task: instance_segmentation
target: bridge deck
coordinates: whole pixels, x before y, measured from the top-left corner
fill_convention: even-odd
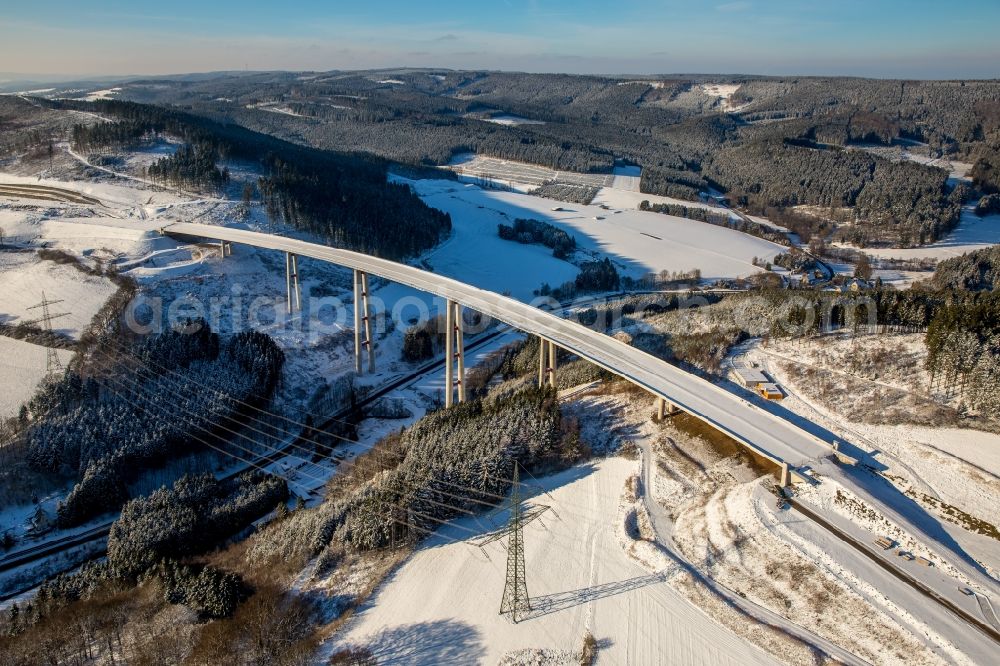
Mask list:
[[[781,417],[774,415],[703,379],[611,337],[516,300],[414,267],[360,253],[269,234],[194,223],[176,223],[162,228],[164,234],[214,239],[291,253],[359,270],[445,298],[509,324],[528,333],[541,336],[669,401],[763,456],[779,463],[783,461],[792,466],[801,466],[831,452],[830,445]]]

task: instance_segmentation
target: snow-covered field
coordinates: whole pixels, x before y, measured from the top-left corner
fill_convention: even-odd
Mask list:
[[[616,177],[616,185],[610,188],[606,187],[601,189],[595,197],[591,204],[598,205],[603,204],[613,208],[627,209],[638,209],[642,201],[647,201],[651,204],[671,204],[680,205],[690,208],[699,208],[709,210],[718,213],[727,213],[725,209],[700,201],[692,201],[677,199],[670,197],[639,192],[638,188],[632,189],[618,188]],[[729,216],[734,219],[739,217],[730,211]]]
[[[753,257],[772,258],[783,249],[776,244],[731,230],[691,220],[620,206],[620,198],[606,204],[613,210],[603,209],[599,204],[608,200],[600,198],[590,205],[568,204],[554,207],[552,201],[518,193],[495,191],[452,181],[418,180],[407,181],[428,204],[451,214],[455,230],[454,237],[428,255],[427,259],[436,270],[479,286],[510,291],[515,297],[524,298],[544,280],[555,287],[576,273],[572,266],[551,257],[551,252],[540,246],[524,246],[499,239],[496,234],[497,224],[512,224],[515,219],[524,217],[542,220],[563,228],[576,238],[578,248],[608,256],[630,276],[637,277],[662,270],[683,272],[699,268],[705,280],[745,276],[761,271],[751,263]],[[621,197],[647,196],[625,192]]]
[[[743,107],[733,105],[730,100],[732,96],[741,86],[741,84],[720,84],[706,84],[701,86],[701,90],[707,95],[719,99],[721,103],[721,109],[725,112],[734,112],[739,110]]]
[[[51,314],[67,313],[71,316],[55,319],[52,324],[53,330],[78,339],[89,320],[118,289],[109,279],[84,274],[72,266],[39,260],[32,254],[0,254],[0,293],[4,294],[0,312],[6,323],[16,324],[20,321],[35,320],[42,316],[41,308],[31,309],[42,301],[43,297],[51,301],[62,301],[50,307]]]
[[[16,415],[21,406],[32,397],[37,387],[45,377],[47,370],[46,366],[47,352],[46,348],[16,339],[0,336],[0,388],[0,419],[5,419]],[[73,352],[60,349],[55,351],[64,366],[72,358]]]
[[[246,108],[251,109],[256,109],[286,115],[301,117],[302,115],[292,110],[288,105],[281,102],[260,102],[246,105]]]
[[[107,89],[98,90],[88,93],[85,97],[81,98],[86,101],[94,101],[108,99],[112,99],[120,93],[121,88],[116,87]]]
[[[526,125],[539,125],[544,124],[544,121],[534,120],[511,114],[499,114],[488,118],[482,118],[487,122],[503,125],[511,126]]]
[[[544,649],[560,655],[559,664],[574,664],[572,653],[581,647],[585,632],[590,631],[600,644],[600,664],[770,664],[773,660],[757,648],[716,624],[665,582],[671,571],[652,573],[628,556],[616,535],[619,504],[625,480],[637,471],[637,462],[612,458],[541,480],[553,495],[536,501],[551,504],[559,515],[548,514],[524,527],[527,582],[533,608],[529,618],[515,624],[497,613],[503,590],[506,552],[498,542],[479,550],[466,543],[451,542],[490,530],[489,525],[473,519],[459,521],[430,538],[359,610],[344,633],[337,636],[327,648],[331,652],[349,645],[369,645],[380,663],[407,664],[457,663],[495,663],[509,653],[526,650],[529,656],[519,663],[535,663],[531,653]],[[502,525],[505,516],[502,512],[492,519]]]
[[[637,166],[616,166],[613,171],[614,178],[611,186],[614,190],[618,190],[630,192],[639,192],[641,181],[641,167]]]

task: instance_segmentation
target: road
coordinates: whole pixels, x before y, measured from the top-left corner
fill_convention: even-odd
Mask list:
[[[880,557],[867,545],[843,531],[794,498],[789,498],[788,502],[792,508],[851,547],[881,568],[919,592],[925,598],[936,603],[965,622],[975,627],[1000,645],[1000,631],[989,622],[975,616],[949,600],[909,574]],[[985,614],[988,599],[977,595],[980,605]],[[993,610],[991,604],[988,609]]]
[[[356,252],[274,235],[202,224],[178,223],[162,227],[163,234],[219,240],[292,253],[366,272],[453,301],[531,334],[540,336],[665,399],[731,437],[756,453],[777,463],[786,462],[794,468],[809,464],[832,452],[830,445],[788,421],[756,406],[708,381],[604,334],[508,297],[421,269]]]
[[[654,452],[648,438],[636,438],[635,442],[642,452],[641,498],[649,516],[659,545],[665,549],[671,558],[683,566],[693,576],[731,606],[737,608],[749,617],[762,624],[776,627],[791,636],[824,652],[842,664],[868,664],[865,660],[784,617],[739,595],[734,591],[707,576],[682,554],[672,540],[673,522],[662,505],[652,497]]]

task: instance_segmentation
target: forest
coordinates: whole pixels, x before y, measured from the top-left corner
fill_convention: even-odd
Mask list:
[[[27,407],[33,421],[23,434],[29,463],[35,470],[72,477],[77,483],[56,511],[60,527],[76,526],[103,513],[119,509],[129,496],[127,485],[143,472],[187,452],[204,450],[217,441],[221,428],[237,428],[245,405],[259,405],[272,391],[280,376],[284,355],[269,336],[253,331],[243,332],[222,340],[203,322],[191,322],[185,331],[173,331],[138,340],[120,354],[95,357],[83,372],[68,371],[62,378],[43,387]]]
[[[526,244],[540,244],[552,249],[554,257],[561,259],[568,259],[576,249],[575,239],[565,231],[549,223],[534,219],[517,218],[512,225],[498,224],[498,234],[500,238]]]
[[[391,74],[403,84],[380,84],[387,72],[332,73],[303,80],[285,73],[211,77],[194,82],[125,85],[121,96],[159,104],[183,104],[190,114],[321,149],[359,151],[412,167],[444,165],[458,154],[469,152],[543,165],[559,170],[608,173],[619,162],[642,166],[641,191],[695,201],[701,193],[714,188],[751,213],[815,206],[843,231],[837,238],[861,245],[922,245],[942,237],[957,223],[959,204],[972,193],[949,185],[945,171],[909,161],[893,161],[862,150],[865,145],[906,145],[929,156],[962,159],[973,163],[973,185],[985,195],[996,190],[1000,133],[1000,85],[995,82],[923,82],[807,77],[788,79],[766,77],[638,79],[494,72],[401,70]],[[738,84],[728,111],[701,87],[707,82]],[[500,125],[489,120],[502,112],[530,119],[532,124]],[[268,104],[284,104],[297,115],[268,111]]]
[[[1000,291],[1000,244],[980,249],[939,262],[935,270],[932,282],[938,289],[953,289],[973,291]]]
[[[150,141],[158,135],[181,139],[185,145],[173,156],[162,158],[148,169],[153,181],[218,190],[230,180],[223,161],[237,159],[257,163],[262,174],[255,187],[271,219],[317,234],[332,245],[400,260],[432,247],[451,232],[450,216],[427,206],[406,186],[386,182],[387,164],[371,156],[314,149],[185,112],[129,102],[103,101],[90,104],[69,101],[49,102],[60,108],[91,108],[117,120],[113,123],[74,126],[72,134],[73,147],[85,153],[127,149]]]
[[[300,562],[342,549],[365,551],[422,539],[442,521],[464,513],[480,513],[502,502],[510,488],[514,464],[520,465],[524,474],[540,475],[563,468],[588,456],[575,423],[562,417],[554,389],[538,389],[530,379],[509,380],[494,387],[479,400],[459,404],[450,409],[431,412],[409,427],[385,437],[340,474],[328,490],[328,501],[316,508],[294,513],[287,519],[269,526],[248,548],[247,557],[258,568],[288,561]]]

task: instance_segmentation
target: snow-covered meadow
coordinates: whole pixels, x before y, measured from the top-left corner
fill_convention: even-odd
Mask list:
[[[588,630],[598,640],[600,659],[609,663],[652,664],[767,664],[772,659],[759,649],[713,622],[666,582],[674,571],[651,572],[627,555],[617,535],[620,497],[627,478],[636,472],[637,462],[613,457],[541,480],[550,494],[535,499],[556,509],[524,527],[527,583],[534,611],[517,625],[497,613],[504,582],[505,550],[498,542],[479,550],[467,543],[453,542],[494,529],[483,519],[459,520],[432,537],[362,605],[345,631],[329,642],[329,653],[351,645],[369,645],[380,663],[422,664],[439,663],[445,654],[449,663],[495,663],[514,652],[525,660],[514,663],[534,663],[540,653],[557,653],[560,660],[550,663],[571,664]],[[490,519],[498,526],[506,515],[501,512]]]
[[[562,262],[551,257],[551,252],[539,247],[532,248],[499,239],[496,234],[497,224],[511,224],[516,218],[535,218],[562,228],[575,237],[578,249],[608,257],[620,267],[620,272],[638,278],[650,273],[700,270],[704,279],[711,280],[751,275],[762,271],[751,263],[754,257],[770,259],[784,249],[779,245],[732,230],[678,217],[636,210],[638,202],[650,196],[622,190],[606,194],[604,189],[592,205],[562,204],[525,194],[484,189],[476,185],[444,180],[407,181],[426,203],[451,214],[455,231],[453,237],[427,255],[427,259],[436,271],[483,287],[509,291],[518,298],[523,298],[544,281],[556,286],[576,272],[557,268]]]

